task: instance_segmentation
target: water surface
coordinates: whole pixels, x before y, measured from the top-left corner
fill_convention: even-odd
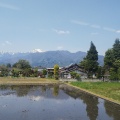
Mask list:
[[[120,120],[120,106],[107,101],[88,94],[67,86],[65,85],[61,85],[59,86],[0,86],[0,120]]]

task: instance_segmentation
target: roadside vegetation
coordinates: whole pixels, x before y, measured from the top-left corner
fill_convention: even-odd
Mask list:
[[[106,99],[106,97],[109,101],[110,100],[114,101],[120,104],[120,83],[118,82],[71,82],[70,84],[74,86],[76,86],[83,89],[83,90],[87,90],[87,92],[92,92],[92,93],[97,95]]]

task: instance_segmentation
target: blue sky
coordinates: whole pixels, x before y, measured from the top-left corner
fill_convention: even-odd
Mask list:
[[[5,51],[5,52],[9,51],[14,52],[25,52],[30,51],[34,49],[42,49],[43,51],[54,50],[67,50],[72,52],[81,51],[85,51],[89,50],[90,44],[92,40],[96,47],[99,54],[104,55],[106,50],[112,47],[116,38],[120,38],[120,0],[0,0],[0,51]]]

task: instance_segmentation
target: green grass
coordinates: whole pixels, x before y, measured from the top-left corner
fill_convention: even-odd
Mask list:
[[[72,82],[70,83],[74,86],[76,86],[83,89],[91,92],[97,94],[97,95],[102,97],[104,98],[108,98],[108,100],[110,100],[114,101],[118,103],[120,103],[120,83],[118,82]]]

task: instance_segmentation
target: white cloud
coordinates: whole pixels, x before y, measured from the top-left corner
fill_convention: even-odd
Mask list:
[[[67,31],[54,29],[52,30],[54,31],[58,34],[63,35],[70,34],[70,31]]]
[[[62,50],[63,48],[63,46],[58,46],[57,48],[58,50]]]
[[[120,33],[120,30],[117,30],[113,28],[105,27],[101,27],[100,25],[92,24],[87,23],[83,21],[72,20],[71,22],[75,24],[81,25],[93,28],[98,29],[104,30],[109,32]],[[91,35],[95,35],[97,33],[91,33]]]
[[[120,30],[117,30],[116,33],[120,33]]]
[[[103,28],[104,30],[112,32],[115,32],[116,30],[112,28],[104,27]]]
[[[73,23],[81,25],[88,26],[89,24],[83,21],[80,21],[72,20],[72,24]]]
[[[0,7],[3,8],[14,10],[19,10],[21,9],[17,7],[12,5],[1,3],[0,2]]]

